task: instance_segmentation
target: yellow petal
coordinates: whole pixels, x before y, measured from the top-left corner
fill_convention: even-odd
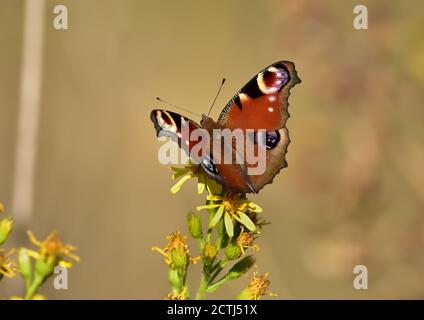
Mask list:
[[[38,260],[42,259],[41,255],[37,252],[33,250],[29,249],[25,249],[25,252],[28,256],[34,258],[32,259]]]
[[[224,211],[224,206],[221,205],[216,212],[213,217],[210,223],[209,228],[212,228],[220,221]]]
[[[193,177],[191,176],[193,175],[189,174],[184,176],[171,188],[171,193],[175,194],[176,193],[180,190],[183,184],[191,178]]]
[[[59,266],[69,269],[72,268],[72,263],[68,261],[62,260],[61,259],[58,263]]]
[[[222,205],[220,204],[210,204],[208,205],[204,205],[198,206],[195,208],[199,211],[203,210],[204,209],[213,209],[218,207]]]
[[[249,202],[248,205],[249,209],[254,212],[259,213],[260,213],[264,210],[261,207],[253,202]]]
[[[229,214],[225,214],[224,218],[224,222],[226,230],[227,233],[230,238],[233,237],[234,233],[234,230],[232,220]]]
[[[41,247],[41,242],[37,240],[35,236],[32,231],[28,230],[27,233],[28,237],[30,241],[30,242],[39,247]]]
[[[207,200],[214,201],[222,201],[222,197],[218,195],[208,195],[207,198]]]
[[[238,212],[240,220],[239,221],[251,231],[254,231],[256,227],[250,218],[243,212]]]
[[[203,175],[199,175],[198,178],[198,194],[202,194],[204,191],[206,187],[205,181],[205,177]]]

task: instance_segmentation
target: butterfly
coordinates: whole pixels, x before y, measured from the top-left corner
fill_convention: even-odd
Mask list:
[[[178,113],[161,109],[156,109],[151,112],[151,118],[158,136],[163,134],[176,140],[181,148],[190,151],[195,145],[187,136],[182,136],[184,124],[190,133],[197,129],[203,129],[213,137],[213,129],[245,130],[262,131],[266,134],[262,137],[265,145],[265,170],[260,174],[249,174],[250,163],[233,161],[228,163],[214,159],[212,155],[212,145],[210,151],[199,155],[200,168],[210,177],[220,183],[228,193],[257,193],[265,185],[271,183],[280,170],[287,167],[286,155],[288,146],[290,142],[288,130],[285,125],[289,117],[288,108],[288,98],[292,87],[301,82],[297,74],[294,63],[287,61],[278,61],[268,66],[253,77],[245,86],[240,89],[226,105],[216,121],[203,113],[200,124]],[[253,138],[246,138],[246,151],[248,145],[257,151],[258,145],[257,137],[253,133]],[[221,149],[235,149],[235,140],[225,141],[220,141]]]

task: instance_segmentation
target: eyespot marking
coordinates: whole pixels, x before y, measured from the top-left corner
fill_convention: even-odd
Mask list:
[[[265,142],[264,140],[267,149],[271,149],[275,148],[278,144],[281,138],[279,131],[267,131],[266,133]],[[258,134],[259,133],[255,132],[253,137],[255,145],[259,143],[258,138]]]
[[[273,67],[269,67],[268,69],[258,74],[257,79],[257,83],[260,90],[265,94],[272,94],[277,92],[281,90],[284,85],[288,82],[289,76],[286,70],[278,68]]]

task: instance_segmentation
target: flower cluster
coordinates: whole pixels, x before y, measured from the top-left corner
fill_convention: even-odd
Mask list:
[[[13,260],[12,255],[16,250],[12,249],[7,251],[0,247],[0,280],[4,277],[13,278],[17,273],[21,275],[25,283],[25,292],[24,297],[14,296],[10,299],[20,299],[37,300],[44,299],[44,296],[37,292],[42,285],[53,273],[56,266],[71,268],[72,264],[69,259],[79,262],[80,258],[72,252],[76,250],[74,246],[64,243],[59,237],[56,231],[52,232],[42,241],[38,240],[32,232],[28,230],[28,236],[31,243],[37,247],[37,250],[30,249],[23,247],[17,250],[17,263]],[[0,218],[0,245],[4,244],[13,229],[14,221],[11,217]],[[3,206],[0,202],[0,214],[3,210]]]
[[[172,195],[177,193],[187,181],[193,178],[197,179],[197,193],[202,194],[206,191],[206,203],[196,207],[197,211],[206,211],[208,215],[208,222],[204,231],[200,213],[190,212],[187,216],[189,234],[198,242],[198,246],[201,256],[194,258],[190,257],[187,242],[187,237],[182,235],[177,231],[167,237],[168,245],[164,248],[153,247],[152,249],[162,254],[165,258],[165,263],[169,266],[168,278],[173,291],[165,298],[175,300],[184,300],[190,298],[188,285],[186,277],[188,266],[201,260],[203,265],[200,286],[195,297],[197,299],[204,299],[206,293],[214,292],[225,283],[238,278],[250,270],[256,263],[254,257],[245,254],[247,250],[259,251],[259,246],[255,243],[259,235],[259,231],[266,223],[261,216],[263,209],[258,205],[248,199],[245,194],[237,194],[226,192],[224,188],[214,180],[209,178],[199,166],[191,162],[182,168],[171,167],[173,172],[172,179],[178,180],[171,190]],[[268,273],[260,277],[254,272],[253,281],[236,297],[243,299],[258,299],[265,295],[272,295],[268,289],[270,282]],[[234,263],[226,273],[222,275],[229,263]]]
[[[13,278],[16,274],[17,269],[16,264],[11,257],[16,250],[12,249],[8,251],[0,247],[0,281],[4,277]],[[7,240],[13,228],[14,224],[14,220],[10,217],[2,217],[0,220],[0,246],[2,246]],[[0,201],[0,215],[4,210],[4,206]]]

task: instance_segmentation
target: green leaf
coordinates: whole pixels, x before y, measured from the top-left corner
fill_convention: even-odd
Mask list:
[[[229,271],[226,277],[232,280],[239,278],[239,277],[247,272],[255,263],[255,259],[251,256],[246,256],[235,264]]]

